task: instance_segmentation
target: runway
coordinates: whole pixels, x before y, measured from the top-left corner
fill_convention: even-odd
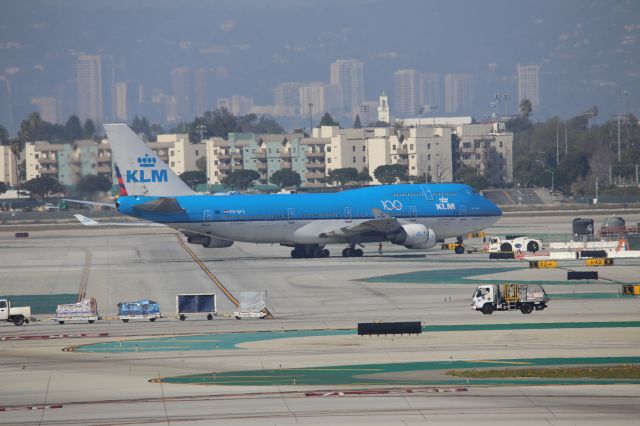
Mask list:
[[[236,320],[228,316],[236,307],[179,243],[174,232],[161,228],[86,228],[64,225],[31,230],[29,239],[13,239],[14,227],[0,228],[0,294],[36,298],[44,309],[57,297],[82,293],[95,298],[104,318],[115,317],[117,302],[148,298],[159,302],[166,317],[153,323],[105,320],[92,324],[55,324],[48,312],[37,315],[41,321],[21,327],[0,323],[0,338],[39,336],[33,339],[0,341],[1,370],[4,384],[0,394],[0,424],[210,424],[214,420],[224,424],[466,424],[512,423],[539,424],[635,424],[640,413],[640,384],[522,386],[518,384],[490,386],[471,383],[425,384],[409,376],[395,384],[362,382],[340,375],[340,383],[185,384],[163,383],[153,379],[214,373],[228,377],[249,371],[256,376],[266,370],[325,369],[384,364],[399,366],[405,363],[592,357],[640,357],[640,299],[618,297],[620,283],[637,281],[640,263],[631,260],[598,269],[602,279],[587,283],[566,283],[566,270],[530,270],[524,262],[488,261],[486,253],[458,255],[438,249],[411,251],[395,246],[385,246],[381,257],[374,245],[366,248],[364,258],[334,257],[342,247],[329,247],[334,255],[327,259],[290,259],[288,247],[241,244],[225,249],[189,248],[234,297],[244,290],[267,290],[267,302],[274,320]],[[541,280],[552,299],[548,309],[528,315],[505,311],[486,316],[470,309],[470,298],[476,283]],[[489,233],[535,233],[557,236],[570,229],[570,216],[534,218],[503,217]],[[191,292],[217,292],[219,316],[212,321],[197,319],[180,322],[175,317],[175,294]],[[420,336],[359,337],[353,334],[358,321],[421,321],[425,327]],[[121,341],[128,350],[93,352],[78,348],[71,352],[62,349],[108,343],[116,348]],[[151,352],[132,342],[151,338],[160,339],[162,344]],[[184,339],[213,341],[201,347],[181,346]],[[285,338],[240,339],[269,331]],[[233,336],[233,344],[222,344],[222,335]],[[625,218],[629,224],[640,221],[634,215]],[[564,266],[584,270],[583,263]],[[282,333],[288,330],[300,330],[299,335]]]

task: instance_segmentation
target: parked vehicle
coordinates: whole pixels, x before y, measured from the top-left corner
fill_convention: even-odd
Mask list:
[[[504,284],[501,286],[496,284],[478,285],[475,291],[472,300],[471,308],[484,314],[489,315],[496,311],[519,310],[524,314],[529,314],[534,310],[542,310],[546,308],[549,300],[543,287],[539,284]]]
[[[52,318],[52,320],[56,321],[60,324],[63,324],[68,321],[86,321],[89,323],[93,323],[97,320],[101,319],[98,313],[96,298],[86,298],[77,303],[69,304],[61,304],[57,306],[56,313],[56,317]]]
[[[124,302],[118,303],[118,319],[119,319],[126,323],[130,320],[141,319],[147,319],[152,322],[161,317],[160,306],[158,303],[150,300],[142,300],[134,302]]]
[[[267,291],[252,291],[250,292],[240,292],[240,303],[238,311],[233,312],[234,317],[239,320],[245,318],[258,318],[262,319],[266,318],[269,313],[266,307],[266,301]]]
[[[216,297],[215,293],[208,293],[204,294],[180,294],[176,296],[176,303],[177,313],[180,320],[183,321],[189,316],[196,314],[197,315],[206,315],[207,320],[212,320],[214,315],[217,313],[216,301]]]
[[[34,320],[31,314],[31,307],[28,306],[24,307],[12,307],[10,301],[7,299],[0,299],[0,321],[13,322],[16,326],[20,326],[24,324]]]

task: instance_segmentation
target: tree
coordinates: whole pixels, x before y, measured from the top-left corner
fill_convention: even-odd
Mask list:
[[[358,177],[358,172],[356,168],[348,167],[350,168],[340,168],[331,170],[328,174],[327,179],[327,183],[331,184],[336,183],[341,187],[351,182],[355,182]]]
[[[207,177],[205,172],[201,171],[184,171],[179,177],[190,187],[195,190],[198,185],[203,184],[207,182]]]
[[[85,194],[89,194],[97,192],[105,192],[110,191],[113,185],[111,180],[105,176],[99,175],[87,175],[82,177],[76,186],[76,190],[81,193]]]
[[[519,107],[521,116],[526,119],[531,115],[532,111],[532,104],[530,100],[528,99],[523,99],[520,103]]]
[[[361,120],[360,119],[359,114],[357,114],[356,117],[355,122],[354,120],[353,128],[357,129],[362,128]]]
[[[374,170],[374,175],[377,180],[383,184],[392,184],[400,180],[407,180],[408,167],[398,164],[394,164],[390,165],[382,165],[378,167]]]
[[[0,182],[0,194],[2,194],[6,192],[8,188],[5,182]]]
[[[254,170],[235,170],[230,173],[222,179],[222,183],[235,189],[242,190],[246,190],[250,186],[252,182],[260,178],[260,173]]]
[[[197,159],[196,162],[196,167],[201,171],[206,172],[207,162],[206,156],[203,156]]]
[[[64,137],[67,142],[73,142],[82,139],[83,135],[82,127],[79,118],[75,115],[71,115],[67,121],[64,128]]]
[[[273,173],[274,174],[268,179],[271,183],[281,188],[290,187],[299,187],[301,184],[301,179],[300,175],[296,172],[290,169],[281,169]]]
[[[96,128],[94,122],[89,118],[85,120],[85,121],[82,132],[85,139],[91,139],[95,136],[96,132]]]
[[[23,188],[29,191],[33,194],[42,198],[46,199],[48,194],[53,193],[58,193],[63,192],[63,188],[61,184],[54,178],[49,176],[39,176],[39,177],[31,179],[27,181],[23,184]]]
[[[320,123],[320,126],[340,126],[339,122],[335,121],[332,117],[328,112],[324,112],[326,113],[322,116]]]
[[[146,135],[147,139],[150,139],[151,134],[149,122],[145,116],[141,118],[136,115],[131,123],[131,127],[135,134],[142,134]]]
[[[356,177],[355,181],[361,183],[367,183],[372,181],[373,180],[369,173],[369,172],[368,168],[364,167],[358,174]]]

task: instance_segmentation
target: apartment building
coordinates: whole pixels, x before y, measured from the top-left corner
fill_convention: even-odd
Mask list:
[[[16,162],[12,152],[11,151],[10,146],[0,145],[0,181],[11,187],[15,186],[17,182],[17,174]]]
[[[281,135],[245,133],[229,133],[227,140],[220,138],[213,138],[206,141],[207,167],[208,184],[220,184],[225,177],[234,170],[254,170],[260,173],[259,183],[268,185],[270,177],[277,171],[283,169],[290,169],[295,171],[301,176],[302,184],[306,183],[305,163],[307,159],[301,142],[305,139],[303,133],[293,133]]]
[[[197,170],[196,162],[201,157],[206,155],[207,144],[203,142],[194,144],[190,143],[188,134],[162,134],[157,136],[157,142],[148,142],[148,145],[158,157],[165,161],[174,172],[179,175],[187,171]]]
[[[460,125],[454,129],[458,139],[459,159],[460,163],[475,169],[478,174],[486,177],[492,185],[508,184],[513,182],[513,133],[504,131],[504,123],[497,122],[493,123],[471,124]]]

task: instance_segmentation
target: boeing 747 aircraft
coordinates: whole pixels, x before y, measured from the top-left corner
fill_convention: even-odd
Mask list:
[[[496,222],[501,215],[501,210],[470,187],[462,184],[410,184],[375,186],[332,193],[210,196],[194,193],[126,124],[108,124],[104,126],[111,145],[120,192],[116,205],[121,213],[172,227],[186,235],[189,243],[211,248],[228,247],[236,241],[258,243],[275,243],[292,248],[291,258],[329,257],[328,244],[346,244],[341,256],[362,256],[363,252],[357,245],[374,242],[390,242],[411,249],[428,249],[446,238],[457,237],[460,243],[467,233],[480,231]]]

